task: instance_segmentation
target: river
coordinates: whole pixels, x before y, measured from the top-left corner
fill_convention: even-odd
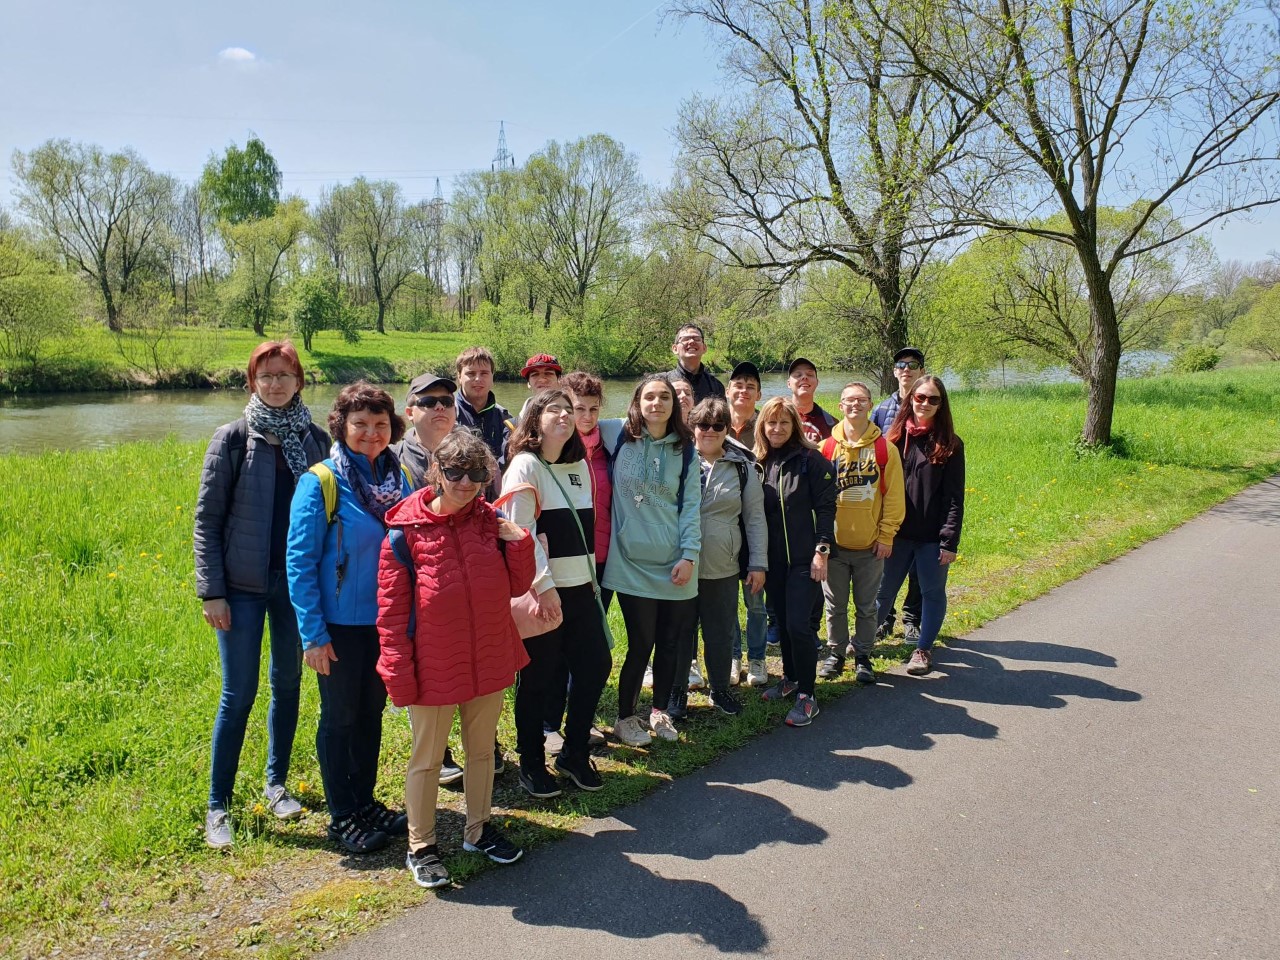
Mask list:
[[[237,390],[140,391],[36,394],[0,399],[0,453],[34,454],[50,450],[106,448],[124,442],[161,439],[171,435],[183,440],[206,440],[217,427],[242,415],[246,394]],[[1039,382],[1060,382],[1073,379],[1062,369],[1030,369],[1011,366],[989,372],[984,385],[1000,386]],[[619,416],[624,412],[635,385],[635,379],[606,380],[605,416]],[[317,385],[304,388],[303,398],[321,425],[341,385]],[[522,382],[501,382],[493,387],[498,401],[517,413],[530,393]],[[1167,363],[1167,354],[1143,353],[1126,358],[1125,370],[1132,373],[1147,367]],[[787,393],[785,373],[766,374],[763,385],[765,398]],[[819,388],[820,393],[833,392],[846,376],[827,374]],[[385,388],[401,403],[407,386],[403,384],[388,384]],[[949,387],[960,387],[961,379],[948,373],[943,376]]]

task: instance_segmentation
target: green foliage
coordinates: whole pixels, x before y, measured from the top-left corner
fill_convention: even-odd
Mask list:
[[[238,224],[270,217],[275,213],[280,196],[282,174],[274,158],[259,138],[250,136],[243,150],[232,142],[221,158],[211,155],[202,172],[200,183],[201,190],[208,199],[216,217],[230,224]]]
[[[73,278],[51,261],[40,256],[34,248],[15,232],[0,232],[0,358],[5,364],[4,380],[15,387],[39,377],[41,364],[47,358],[54,343],[71,332],[75,322],[75,310],[81,291]]]
[[[1181,373],[1190,373],[1207,371],[1215,368],[1221,360],[1221,354],[1211,346],[1205,345],[1187,347],[1176,355],[1171,364],[1174,371]]]
[[[277,288],[285,276],[289,256],[306,226],[305,204],[296,197],[281,203],[270,217],[226,225],[224,229],[225,241],[234,258],[233,272],[225,287],[223,301],[229,313],[252,327],[259,336],[263,335],[267,326],[275,317]]]
[[[550,352],[549,336],[540,321],[527,311],[518,307],[506,308],[485,301],[465,319],[463,334],[468,341],[487,347],[493,355],[497,373],[514,374],[520,370],[529,356],[536,352]]]
[[[311,352],[313,337],[317,332],[328,329],[340,332],[345,342],[353,344],[360,342],[360,333],[355,323],[354,315],[348,306],[335,274],[322,269],[296,277],[291,284],[287,296],[287,313],[291,327],[303,340],[304,348]]]
[[[115,347],[130,369],[143,384],[150,386],[203,386],[207,383],[205,371],[219,352],[218,331],[208,328],[198,329],[183,338],[179,336],[179,311],[168,286],[158,281],[148,281],[137,286],[121,304],[121,330],[112,335]]]
[[[1259,296],[1251,309],[1229,327],[1226,336],[1227,342],[1241,349],[1254,352],[1272,361],[1280,360],[1280,284],[1271,287]]]

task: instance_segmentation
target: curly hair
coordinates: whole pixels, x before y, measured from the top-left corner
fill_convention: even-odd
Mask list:
[[[572,410],[573,402],[568,393],[557,386],[538,392],[529,400],[519,424],[511,434],[506,448],[508,462],[520,452],[540,453],[542,446],[540,419],[543,412],[553,401],[558,401]],[[586,458],[586,447],[576,427],[560,453],[557,463],[575,463]]]
[[[455,429],[442,440],[434,452],[426,477],[427,485],[437,491],[441,490],[443,482],[443,468],[456,467],[468,470],[483,467],[489,471],[491,484],[498,475],[499,471],[497,461],[489,447],[480,437],[465,429]]]
[[[782,418],[790,420],[792,427],[791,436],[787,442],[778,452],[784,452],[796,446],[801,446],[816,450],[818,446],[806,438],[803,431],[803,425],[797,409],[790,398],[778,396],[767,400],[761,409],[756,423],[754,451],[758,461],[762,463],[774,450],[767,438],[765,428],[767,422]]]
[[[391,428],[391,443],[396,443],[404,437],[405,431],[404,419],[397,412],[394,401],[388,393],[364,380],[360,380],[344,388],[338,395],[328,416],[328,430],[334,439],[345,444],[348,415],[358,411],[389,414]]]
[[[562,389],[577,397],[603,398],[604,390],[603,381],[598,377],[582,371],[574,371],[561,378],[559,385]]]

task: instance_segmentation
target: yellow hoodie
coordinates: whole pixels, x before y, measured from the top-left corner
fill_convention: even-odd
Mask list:
[[[874,449],[876,439],[881,436],[881,430],[871,422],[860,439],[851,442],[845,438],[846,421],[842,419],[833,427],[832,438],[835,442],[836,487],[837,491],[835,532],[838,545],[844,549],[868,550],[876,541],[890,547],[906,512],[901,461],[897,447],[886,442],[887,453],[882,494],[880,472]]]

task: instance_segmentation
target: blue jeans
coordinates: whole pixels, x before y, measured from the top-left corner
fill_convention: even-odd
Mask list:
[[[226,809],[230,804],[249,717],[258,691],[264,623],[270,621],[270,664],[269,673],[271,697],[267,715],[268,737],[267,784],[284,784],[289,768],[298,718],[301,669],[301,646],[294,608],[290,602],[285,571],[271,571],[267,594],[258,594],[230,591],[227,601],[230,609],[231,629],[216,631],[222,670],[222,692],[213,729],[209,803],[210,809]]]
[[[883,577],[878,598],[878,620],[882,623],[891,610],[897,594],[913,565],[919,581],[922,603],[918,649],[929,650],[936,640],[946,613],[946,584],[949,568],[939,562],[940,543],[936,542],[925,542],[896,537],[891,556],[885,560]]]
[[[744,604],[746,608],[746,637],[747,659],[764,659],[766,655],[767,627],[767,618],[765,604],[765,592],[762,588],[758,593],[753,594],[743,580],[741,590]],[[742,660],[743,644],[743,635],[735,612],[733,623],[733,640],[730,647],[737,651],[737,659]]]

